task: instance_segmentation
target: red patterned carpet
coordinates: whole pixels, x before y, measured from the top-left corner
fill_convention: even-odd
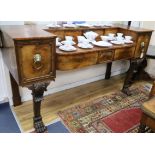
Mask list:
[[[70,131],[70,132],[83,133],[109,133],[113,132],[116,133],[133,132],[137,132],[137,127],[138,127],[141,115],[140,105],[145,101],[149,98],[148,97],[149,92],[144,86],[140,86],[137,88],[133,88],[131,89],[132,95],[128,96],[124,94],[120,91],[105,95],[93,100],[73,107],[59,112],[58,114],[61,118],[61,119],[64,124]]]

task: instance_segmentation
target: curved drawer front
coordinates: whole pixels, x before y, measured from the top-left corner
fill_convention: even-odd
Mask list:
[[[134,53],[135,47],[131,47],[129,48],[124,48],[116,49],[115,51],[114,60],[119,60],[126,59],[130,58],[134,56]]]
[[[97,63],[98,53],[96,52],[91,53],[93,52],[89,53],[85,53],[73,55],[57,55],[57,59],[56,63],[57,63],[56,65],[58,70],[68,70],[80,68],[87,66],[93,65]]]
[[[50,79],[54,77],[55,77],[55,70],[54,59],[55,55],[54,53],[55,43],[49,42],[40,43],[36,42],[36,43],[29,44],[26,43],[22,45],[23,44],[20,44],[16,47],[18,47],[17,53],[18,51],[19,61],[19,67],[20,71],[21,81],[22,84],[27,84],[36,81],[40,81],[44,79]]]

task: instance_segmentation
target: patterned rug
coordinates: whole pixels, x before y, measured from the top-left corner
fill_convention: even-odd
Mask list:
[[[70,108],[63,111],[57,112],[65,126],[67,127],[70,132],[81,133],[109,133],[113,132],[116,133],[137,132],[137,128],[138,128],[141,116],[141,112],[140,107],[141,104],[148,99],[149,91],[147,90],[149,89],[144,86],[140,86],[135,88],[131,88],[132,95],[128,96],[124,94],[120,91],[105,95],[93,100]]]

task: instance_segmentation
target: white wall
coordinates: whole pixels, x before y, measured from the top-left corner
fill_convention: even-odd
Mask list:
[[[1,85],[0,92],[0,102],[6,98],[7,96],[6,91],[7,93],[6,89],[6,85],[4,85],[4,81],[6,83],[5,79],[4,68],[2,56],[1,49],[0,51],[0,87]]]
[[[141,26],[142,28],[151,29],[155,31],[155,21],[143,21],[142,23],[141,21]],[[155,45],[155,32],[153,32],[152,35],[150,42],[150,45]]]
[[[6,101],[9,101],[11,105],[13,104],[12,97],[12,93],[10,81],[9,72],[6,66],[3,61],[2,56],[2,52],[0,48],[0,103],[2,103]],[[22,25],[25,23],[22,21],[0,21],[0,25]]]
[[[143,28],[150,29],[154,30],[154,32],[152,34],[150,42],[150,45],[155,46],[155,26],[155,21],[144,21],[142,22],[141,23],[141,27]],[[148,59],[148,65],[146,69],[146,71],[150,74],[155,77],[155,60],[151,59]],[[154,51],[155,53],[155,48],[153,49]]]
[[[9,72],[6,66],[3,61],[2,57],[2,53],[0,48],[0,103],[7,102],[5,101],[10,101],[10,104],[14,104],[12,102],[12,93],[10,81]]]

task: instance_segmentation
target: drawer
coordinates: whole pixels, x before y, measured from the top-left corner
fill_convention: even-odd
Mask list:
[[[131,47],[129,48],[123,48],[117,49],[115,50],[114,59],[115,60],[127,59],[130,58],[134,56],[134,53],[135,47]]]
[[[17,42],[16,49],[17,47],[18,61],[17,59],[19,71],[20,77],[20,82],[22,85],[26,85],[32,82],[43,81],[41,80],[51,79],[55,77],[55,61],[54,63],[55,57],[55,40],[52,41],[50,40],[43,41],[45,40],[37,41],[31,41]]]
[[[107,50],[109,51],[99,51],[98,56],[98,63],[102,63],[112,61],[113,59],[113,51],[109,50],[111,51]]]
[[[63,70],[61,71],[65,70],[63,71],[67,70],[76,69],[88,66],[93,65],[97,63],[98,53],[96,52],[92,52],[90,53],[84,53],[73,55],[61,55],[57,54],[57,58],[56,63],[57,63],[56,65],[58,70]]]

